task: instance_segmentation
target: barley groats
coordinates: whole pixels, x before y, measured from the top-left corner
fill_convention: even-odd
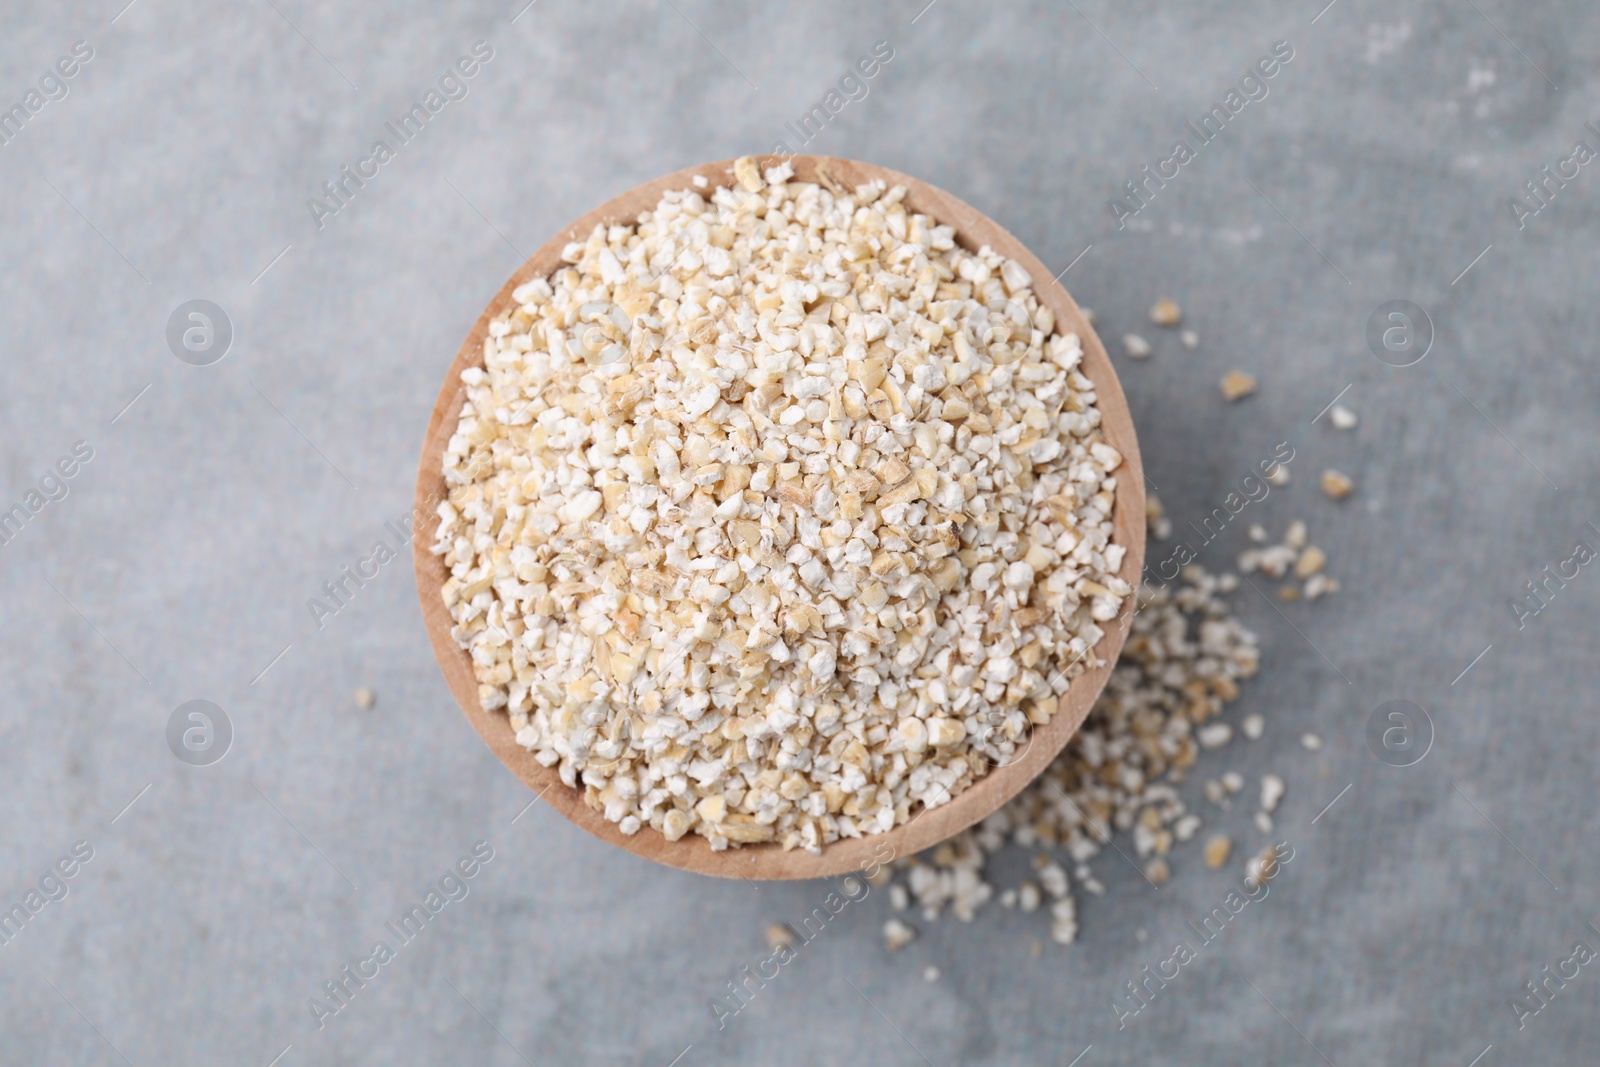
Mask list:
[[[629,835],[647,826],[671,839],[698,832],[716,848],[766,841],[817,851],[829,841],[885,831],[950,798],[1021,750],[1031,725],[1047,722],[1071,679],[1097,664],[1092,650],[1132,590],[1116,576],[1125,548],[1111,541],[1118,452],[1102,440],[1094,385],[1078,371],[1081,346],[1034,297],[1028,272],[988,250],[961,250],[950,227],[905,209],[904,190],[875,183],[839,192],[740,160],[734,189],[669,192],[634,224],[602,227],[562,252],[568,266],[515,290],[516,307],[491,324],[482,368],[464,371],[467,399],[444,459],[448,495],[434,547],[451,570],[442,594],[474,663],[482,707],[507,713],[520,743]]]

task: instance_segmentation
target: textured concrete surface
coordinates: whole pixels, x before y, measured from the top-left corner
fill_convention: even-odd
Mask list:
[[[1600,948],[1595,627],[1600,578],[1586,566],[1520,627],[1507,602],[1583,540],[1600,546],[1592,272],[1600,223],[1600,171],[1586,165],[1520,226],[1507,200],[1600,123],[1600,11],[1576,2],[1242,2],[1191,10],[1157,3],[811,5],[756,9],[727,2],[367,4],[12,1],[0,13],[0,103],[19,102],[80,39],[94,54],[1,150],[0,505],[19,503],[79,441],[93,454],[0,551],[0,900],[19,905],[79,842],[93,853],[0,950],[0,1060],[7,1064],[639,1063],[1226,1064],[1569,1064],[1593,1061],[1600,971],[1584,966],[1521,1030],[1509,1001],[1583,943]],[[1043,917],[999,912],[931,927],[894,959],[881,948],[882,894],[852,905],[720,1033],[707,1001],[764,952],[764,926],[809,912],[828,887],[711,881],[649,866],[586,838],[531,799],[481,745],[450,700],[427,648],[406,563],[389,564],[319,632],[305,604],[409,510],[416,452],[443,368],[482,306],[524,254],[597,201],[678,166],[770,148],[879,39],[895,58],[807,147],[915,172],[969,200],[1031,243],[1114,338],[1134,328],[1156,341],[1149,361],[1121,365],[1151,477],[1181,531],[1282,441],[1295,447],[1294,478],[1250,515],[1275,530],[1304,516],[1344,588],[1328,602],[1274,606],[1244,587],[1237,606],[1263,637],[1266,668],[1228,715],[1267,714],[1266,738],[1206,757],[1188,790],[1228,768],[1289,779],[1276,834],[1297,850],[1283,877],[1120,1033],[1111,1000],[1218,902],[1240,873],[1206,871],[1193,844],[1158,891],[1112,854],[1094,864],[1109,894],[1081,900],[1082,940],[1065,952],[1048,944]],[[305,203],[480,39],[494,58],[320,230]],[[319,1030],[306,1003],[481,841],[494,853],[439,915]],[[1120,230],[1107,203],[1282,40],[1294,58]],[[1365,742],[1370,713],[1394,698],[1426,707],[1437,736],[1415,767],[1385,766]],[[1368,351],[1367,319],[1389,300],[1412,300],[1432,316],[1433,346],[1421,363],[1394,368]],[[166,741],[173,710],[196,698],[224,708],[234,732],[226,758],[206,767],[180,763]],[[234,335],[221,361],[194,367],[168,350],[168,316],[194,298],[223,307]],[[1143,319],[1155,297],[1177,296],[1203,341],[1192,354]],[[1225,406],[1216,381],[1235,365],[1260,376],[1257,396]],[[1245,804],[1224,814],[1197,800],[1210,825],[1258,843]],[[1357,494],[1337,506],[1315,491],[1324,466],[1352,473]],[[1344,434],[1313,418],[1345,389],[1361,426]],[[1240,521],[1200,557],[1225,567],[1244,543]]]

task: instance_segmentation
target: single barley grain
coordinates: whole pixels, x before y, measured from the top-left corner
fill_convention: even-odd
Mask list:
[[[1250,395],[1255,392],[1257,384],[1255,377],[1241,371],[1235,370],[1230,372],[1221,380],[1221,391],[1225,400],[1232,402]],[[1281,465],[1278,469],[1285,470]]]
[[[1150,318],[1153,323],[1164,328],[1176,327],[1181,321],[1182,317],[1181,309],[1176,301],[1170,298],[1162,298],[1153,305],[1150,311]]]
[[[1330,469],[1324,471],[1321,476],[1320,485],[1323,493],[1332,499],[1341,500],[1350,495],[1354,488],[1354,483],[1350,477],[1338,471]]]

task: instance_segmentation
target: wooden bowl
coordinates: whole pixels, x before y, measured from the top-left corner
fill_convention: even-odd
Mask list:
[[[1123,644],[1123,623],[1111,624],[1095,650],[1104,664],[1075,678],[1048,724],[1035,728],[1023,754],[1005,767],[995,767],[946,805],[930,809],[888,832],[829,843],[818,856],[768,843],[715,851],[696,833],[673,842],[647,826],[630,837],[584,803],[581,792],[563,785],[555,768],[545,768],[517,742],[505,711],[482,711],[469,655],[451,637],[453,621],[439,593],[448,573],[441,558],[430,551],[437,503],[445,497],[441,458],[464,404],[463,369],[483,364],[483,344],[491,321],[512,304],[512,291],[535,276],[547,276],[560,266],[560,250],[568,241],[584,241],[597,224],[630,223],[657,204],[665,191],[692,188],[691,177],[701,174],[713,187],[733,184],[731,159],[682,170],[634,188],[584,215],[551,239],[510,277],[480,316],[447,371],[425,437],[415,492],[420,528],[412,546],[423,619],[444,676],[465,715],[490,749],[544,802],[604,842],[663,864],[707,875],[753,879],[804,879],[862,870],[889,857],[906,857],[944,840],[993,813],[1045,769],[1084,720],[1103,687]],[[1137,590],[1146,543],[1142,465],[1134,428],[1117,376],[1098,337],[1071,296],[1051,278],[1054,273],[1011,234],[962,200],[912,177],[866,163],[829,157],[791,156],[796,179],[853,187],[874,179],[907,186],[906,207],[955,227],[958,243],[972,251],[986,245],[1021,264],[1032,276],[1037,299],[1054,312],[1060,332],[1076,331],[1084,349],[1080,370],[1096,385],[1104,439],[1122,453],[1125,465],[1115,476],[1114,542],[1127,548],[1119,575]],[[761,158],[762,169],[779,159]],[[1130,597],[1123,618],[1134,609]]]

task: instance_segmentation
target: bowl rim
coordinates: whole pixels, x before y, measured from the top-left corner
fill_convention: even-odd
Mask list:
[[[1118,575],[1134,589],[1094,649],[1101,663],[1073,679],[1048,724],[1032,728],[1025,752],[1007,765],[994,767],[951,800],[885,832],[825,844],[820,855],[767,842],[714,851],[705,837],[691,833],[674,842],[646,825],[630,837],[584,802],[583,791],[562,784],[556,767],[545,767],[517,742],[507,714],[481,710],[469,654],[450,637],[454,623],[439,594],[448,571],[432,549],[437,504],[446,498],[441,460],[466,397],[461,371],[484,364],[483,348],[490,322],[514,303],[511,292],[533,277],[546,277],[563,265],[559,252],[570,241],[587,239],[597,224],[630,223],[672,189],[709,194],[717,187],[734,185],[732,158],[688,167],[638,185],[594,208],[555,234],[513,272],[476,320],[447,371],[424,436],[414,496],[415,521],[425,525],[413,535],[413,563],[424,622],[435,656],[458,705],[484,743],[536,796],[579,827],[611,845],[670,867],[718,877],[763,880],[807,879],[875,870],[887,861],[920,852],[973,825],[1012,799],[1053,761],[1090,712],[1119,656],[1137,601],[1145,549],[1145,509],[1142,462],[1132,418],[1110,357],[1082,310],[1043,263],[1017,238],[966,202],[919,179],[877,165],[833,156],[754,156],[761,169],[787,161],[795,171],[792,179],[851,189],[874,179],[906,187],[906,207],[955,228],[957,243],[973,251],[984,246],[1018,262],[1032,276],[1034,296],[1055,314],[1058,332],[1077,332],[1084,353],[1078,370],[1094,383],[1104,439],[1124,456],[1115,478],[1112,543],[1126,548]],[[706,188],[694,186],[696,176],[706,178]]]

